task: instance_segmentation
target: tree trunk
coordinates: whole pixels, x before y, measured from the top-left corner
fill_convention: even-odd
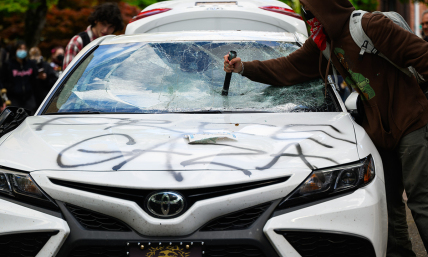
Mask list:
[[[41,33],[45,25],[46,21],[46,15],[48,10],[46,0],[30,0],[29,6],[25,16],[25,34],[24,36],[27,47],[30,48],[34,46],[37,46],[40,42]]]

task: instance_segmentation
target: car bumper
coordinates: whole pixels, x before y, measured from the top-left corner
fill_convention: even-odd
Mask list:
[[[373,247],[376,254],[375,256],[382,257],[386,255],[387,232],[387,212],[386,208],[384,184],[378,177],[372,183],[365,187],[357,190],[351,194],[340,197],[314,205],[288,212],[286,211],[277,211],[264,227],[264,232],[280,256],[285,256],[289,257],[298,256],[304,256],[302,252],[298,252],[287,240],[285,235],[287,231],[294,232],[306,232],[308,236],[312,236],[317,233],[325,236],[328,234],[354,237],[358,242],[360,238],[368,241]],[[316,238],[312,238],[313,242],[309,242],[312,247],[316,248],[321,242],[315,242]]]
[[[0,233],[1,255],[8,256],[24,256],[17,253],[25,252],[27,256],[46,257],[55,256],[67,238],[70,232],[69,226],[65,220],[61,218],[60,214],[46,210],[46,213],[14,203],[9,200],[0,199]]]
[[[0,238],[13,234],[29,234],[37,232],[43,232],[50,233],[48,239],[42,247],[37,256],[127,256],[127,242],[156,243],[204,242],[205,256],[212,256],[214,250],[226,252],[230,252],[229,256],[247,256],[244,252],[249,252],[251,256],[264,256],[268,257],[281,256],[305,256],[307,253],[296,246],[296,242],[286,241],[287,234],[298,232],[307,237],[322,232],[322,237],[339,234],[343,237],[349,237],[352,246],[361,242],[373,248],[374,256],[381,257],[386,256],[387,222],[384,183],[376,178],[367,186],[349,194],[315,203],[283,210],[275,209],[281,199],[267,203],[262,215],[248,228],[239,230],[211,231],[202,228],[188,236],[172,237],[151,237],[143,236],[133,230],[117,232],[113,231],[98,231],[85,229],[76,217],[63,202],[57,201],[61,209],[61,214],[54,215],[36,210],[5,200],[0,200],[0,218],[2,225],[0,229]],[[319,247],[316,237],[311,237],[311,247]],[[241,251],[242,254],[237,254],[233,251]]]

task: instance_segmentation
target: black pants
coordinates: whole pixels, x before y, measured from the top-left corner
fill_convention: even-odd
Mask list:
[[[428,125],[403,137],[397,147],[394,151],[389,151],[379,150],[382,159],[384,170],[387,201],[388,216],[388,238],[387,257],[409,257],[416,256],[412,249],[411,241],[409,239],[405,207],[402,197],[405,188],[408,199],[407,205],[411,211],[426,250],[428,246]]]

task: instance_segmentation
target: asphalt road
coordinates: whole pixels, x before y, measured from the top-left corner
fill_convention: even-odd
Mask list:
[[[417,257],[428,257],[428,255],[421,239],[415,223],[411,214],[411,212],[406,205],[407,217],[408,228],[410,239],[411,237],[412,245],[413,249],[416,254]],[[403,199],[407,200],[404,195]]]

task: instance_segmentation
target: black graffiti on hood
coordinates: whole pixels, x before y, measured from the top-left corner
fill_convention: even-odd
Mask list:
[[[71,117],[57,117],[52,119],[47,120],[41,123],[36,123],[32,124],[37,126],[35,130],[39,131],[43,130],[45,126],[65,126],[88,125],[110,125],[103,129],[106,130],[123,126],[134,126],[153,127],[170,131],[182,133],[182,132],[162,127],[162,126],[173,122],[166,120],[153,120],[137,119],[125,118],[103,117],[78,117],[78,119],[88,119],[92,120],[97,119],[114,120],[117,122],[111,123],[112,122],[92,123],[53,123],[63,119],[71,119]],[[72,118],[76,118],[75,116]]]
[[[70,164],[65,164],[63,161],[63,157],[67,152],[76,147],[88,141],[102,137],[111,136],[118,136],[125,137],[128,141],[125,145],[135,145],[136,143],[134,139],[130,136],[125,134],[117,133],[111,133],[107,134],[96,136],[80,141],[66,148],[59,153],[57,157],[57,164],[62,168],[74,168],[78,167],[94,165],[110,161],[124,157],[130,157],[111,168],[116,171],[121,168],[126,164],[143,154],[151,152],[164,153],[180,155],[187,156],[191,154],[188,154],[169,151],[153,150],[166,143],[159,144],[146,149],[135,149],[131,151],[97,151],[85,149],[77,149],[77,151],[88,154],[118,154],[114,156],[106,159],[97,161],[84,163]]]
[[[225,144],[197,144],[200,145],[223,146],[225,146],[241,150],[244,150],[248,152],[244,152],[222,153],[220,154],[208,155],[200,157],[195,158],[181,162],[181,165],[186,166],[188,166],[198,164],[209,164],[231,168],[233,169],[242,171],[245,175],[250,176],[252,175],[252,172],[247,169],[240,168],[240,167],[228,164],[218,162],[204,161],[199,161],[197,160],[202,160],[207,158],[221,156],[238,156],[243,155],[247,156],[252,155],[259,155],[266,154],[266,152],[264,151],[236,146]]]
[[[313,132],[319,132],[324,134],[334,139],[345,142],[353,144],[357,144],[353,141],[336,137],[322,130],[307,130],[303,131],[284,131],[280,133],[296,133]],[[318,141],[314,141],[317,143],[321,145],[326,146],[329,148],[333,148],[332,147],[322,143]],[[299,138],[290,138],[293,139],[301,139]],[[310,139],[315,140],[312,138],[307,138]],[[286,139],[282,139],[280,140],[284,140]]]
[[[278,153],[279,154],[273,155],[273,159],[266,165],[262,167],[256,167],[257,170],[265,170],[270,168],[277,163],[280,158],[284,156],[287,157],[297,157],[301,159],[305,164],[308,168],[312,170],[317,169],[317,167],[311,164],[306,158],[318,158],[328,160],[336,164],[340,164],[334,160],[330,158],[326,157],[311,155],[304,155],[301,147],[299,143],[291,143],[287,145]],[[285,153],[286,150],[294,145],[297,151],[297,154]]]
[[[57,159],[58,165],[62,168],[71,168],[94,165],[107,162],[118,159],[126,159],[112,167],[112,170],[118,170],[131,161],[146,153],[152,153],[154,152],[166,154],[166,171],[170,172],[177,181],[183,181],[183,177],[180,172],[174,171],[171,162],[172,155],[192,156],[193,155],[174,151],[175,140],[184,136],[183,132],[169,129],[162,126],[173,122],[165,120],[139,120],[127,118],[99,117],[95,118],[111,120],[117,120],[113,123],[109,122],[101,123],[54,123],[61,119],[71,119],[68,117],[57,117],[42,123],[34,123],[39,126],[35,130],[42,130],[45,126],[54,125],[108,125],[104,130],[110,129],[123,126],[137,126],[154,127],[168,130],[179,134],[179,137],[150,147],[146,149],[135,149],[131,151],[102,151],[86,149],[75,149],[79,152],[87,154],[100,155],[115,155],[108,158],[91,162],[68,164],[64,163],[63,159],[66,154],[80,145],[84,143],[101,137],[112,136],[120,136],[127,139],[127,145],[135,145],[136,143],[132,137],[126,134],[116,133],[112,133],[91,137],[78,142],[66,148],[59,153]],[[262,155],[267,153],[265,151],[225,144],[198,144],[196,145],[224,146],[236,149],[243,150],[243,152],[236,152],[208,155],[190,159],[181,162],[181,165],[186,166],[201,164],[208,164],[220,166],[241,171],[248,176],[253,175],[250,170],[239,167],[239,165],[233,165],[221,162],[208,161],[204,161],[204,159],[220,156],[239,156]],[[272,139],[281,141],[296,140],[309,140],[325,148],[332,148],[334,147],[319,141],[311,137],[303,137],[299,138],[287,137],[279,137],[280,134],[286,134],[310,132],[319,132],[324,134],[335,140],[338,140],[354,144],[356,143],[346,139],[338,138],[323,130],[291,131],[286,130],[293,127],[325,126],[330,128],[336,132],[342,134],[340,130],[333,126],[328,124],[290,124],[281,128],[270,136]],[[270,168],[276,164],[281,157],[285,157],[300,158],[307,167],[312,170],[318,168],[309,162],[307,158],[318,158],[333,162],[331,163],[340,164],[331,158],[313,155],[307,155],[303,153],[303,149],[299,143],[294,142],[286,145],[279,153],[272,155],[272,159],[269,163],[262,167],[254,167],[258,170],[265,170]],[[218,123],[200,122],[199,131],[203,130],[209,125],[224,125],[233,123]],[[296,148],[298,154],[285,153],[292,145]],[[165,144],[169,144],[168,151],[157,150],[155,149]],[[79,117],[79,119],[83,118],[94,119],[93,117]],[[238,134],[248,134],[246,133],[235,132]],[[267,125],[265,124],[256,124],[259,125]],[[267,126],[272,127],[272,125]]]

